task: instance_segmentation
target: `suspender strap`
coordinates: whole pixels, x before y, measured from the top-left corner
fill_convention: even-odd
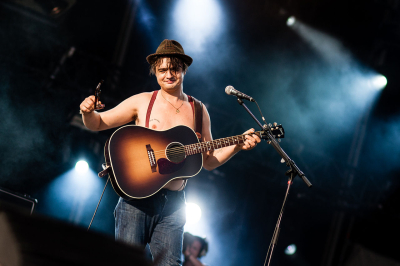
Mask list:
[[[202,124],[203,110],[203,106],[202,102],[191,96],[187,96],[189,97],[189,102],[191,103],[194,114],[195,126],[195,131],[198,138],[201,142],[202,134]]]
[[[195,109],[193,99],[190,95],[186,95],[188,96],[188,100],[191,105],[193,113],[193,116],[195,116]]]
[[[149,104],[146,116],[146,120],[145,127],[148,128],[149,128],[149,121],[152,109],[157,95],[158,91],[154,91],[151,99]]]

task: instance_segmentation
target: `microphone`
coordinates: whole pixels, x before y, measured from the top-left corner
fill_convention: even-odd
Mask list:
[[[238,98],[245,99],[252,102],[255,102],[255,100],[251,97],[235,89],[233,88],[235,87],[228,85],[230,86],[227,86],[225,90],[226,94],[231,95],[237,96]]]

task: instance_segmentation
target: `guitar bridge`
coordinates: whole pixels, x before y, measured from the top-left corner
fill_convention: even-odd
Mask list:
[[[147,151],[150,164],[151,168],[151,169],[153,173],[156,172],[157,163],[156,162],[154,151],[151,147],[150,144],[147,144],[146,147]]]

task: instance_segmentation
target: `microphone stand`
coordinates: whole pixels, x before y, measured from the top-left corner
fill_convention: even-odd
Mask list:
[[[280,225],[284,210],[288,194],[289,194],[290,187],[296,175],[298,175],[306,184],[311,189],[312,185],[306,177],[304,173],[298,168],[294,161],[290,159],[290,158],[280,146],[278,142],[273,135],[270,126],[266,124],[262,125],[256,117],[252,113],[244,103],[240,97],[237,98],[238,103],[245,108],[245,109],[261,128],[264,134],[262,137],[263,139],[267,139],[268,141],[278,153],[282,158],[281,162],[285,162],[290,169],[286,171],[285,175],[289,176],[288,185],[286,193],[282,207],[280,213],[268,251],[264,265],[265,266],[268,258],[268,266],[270,264],[275,246],[276,246],[280,230]]]

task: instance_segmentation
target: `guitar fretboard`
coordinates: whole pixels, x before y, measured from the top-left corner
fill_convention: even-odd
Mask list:
[[[185,147],[185,154],[188,155],[192,155],[205,152],[207,151],[211,151],[225,147],[237,144],[241,144],[246,140],[245,135],[239,135],[235,136],[218,139],[211,141],[204,142],[187,145]]]

